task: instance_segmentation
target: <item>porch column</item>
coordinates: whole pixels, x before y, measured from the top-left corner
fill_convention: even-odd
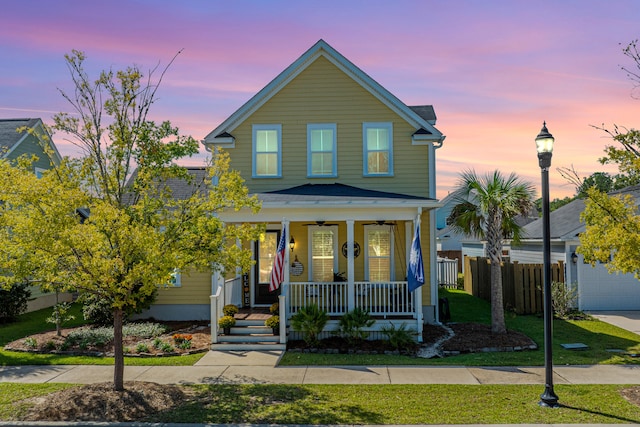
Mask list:
[[[348,294],[347,307],[349,312],[355,308],[355,289],[354,282],[355,278],[354,263],[354,220],[346,220],[347,226],[347,256],[348,264],[347,268]]]
[[[282,226],[285,227],[286,232],[285,241],[285,248],[284,271],[284,275],[281,292],[281,296],[279,300],[279,306],[282,301],[282,296],[284,296],[285,307],[286,313],[289,313],[289,300],[288,295],[289,291],[290,271],[290,267],[291,263],[290,258],[290,251],[288,243],[290,242],[291,237],[290,222],[283,217]],[[281,319],[281,323],[286,323],[286,319]],[[286,324],[284,327],[286,328]]]

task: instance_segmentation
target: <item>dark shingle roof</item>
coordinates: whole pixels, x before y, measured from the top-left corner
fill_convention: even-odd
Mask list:
[[[580,215],[585,208],[584,199],[577,199],[551,212],[549,217],[550,227],[550,236],[552,239],[569,238],[573,238],[578,233],[584,231],[584,226],[580,221]],[[523,239],[543,239],[542,221],[538,219],[528,224],[523,227]]]
[[[417,114],[422,118],[431,124],[435,124],[436,119],[436,115],[434,109],[432,105],[423,105],[421,106],[409,106],[410,109]]]
[[[18,133],[16,129],[23,126],[31,128],[37,124],[40,119],[24,118],[17,119],[0,119],[0,157],[4,156],[7,151],[11,150],[20,139],[24,137],[24,133]]]
[[[299,201],[312,200],[318,201],[322,200],[339,199],[358,199],[362,200],[367,199],[421,200],[426,201],[435,199],[424,198],[416,196],[365,189],[338,183],[332,184],[306,184],[281,190],[262,193],[259,195],[260,199],[267,201],[277,201],[280,199],[284,200],[285,198],[290,201],[295,200]]]

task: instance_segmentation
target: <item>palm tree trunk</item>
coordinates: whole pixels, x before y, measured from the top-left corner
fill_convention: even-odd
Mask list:
[[[114,390],[119,391],[124,391],[124,385],[123,378],[124,376],[124,365],[123,342],[123,311],[120,309],[114,309]]]
[[[502,215],[499,209],[494,209],[489,212],[489,220],[487,226],[487,250],[489,258],[491,262],[490,272],[491,288],[491,328],[493,333],[500,334],[506,333],[506,328],[504,314],[501,266],[502,256]]]

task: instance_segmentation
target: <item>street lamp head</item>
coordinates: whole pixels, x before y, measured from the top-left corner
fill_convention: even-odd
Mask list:
[[[540,132],[535,139],[538,154],[539,162],[541,168],[546,168],[550,167],[554,141],[553,136],[549,132],[546,126],[546,122],[543,122],[543,126]]]

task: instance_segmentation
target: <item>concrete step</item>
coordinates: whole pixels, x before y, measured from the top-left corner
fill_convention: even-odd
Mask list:
[[[248,320],[241,320],[237,319],[235,327],[246,327],[253,326],[264,327],[264,323],[265,321],[260,319]]]
[[[247,342],[255,343],[258,342],[279,342],[281,337],[270,334],[268,335],[258,334],[256,335],[222,335],[218,336],[218,342],[238,343]]]
[[[211,350],[230,351],[264,351],[271,350],[286,351],[286,344],[272,343],[218,343],[211,345]]]
[[[250,335],[254,334],[273,335],[272,329],[264,326],[254,326],[242,327],[234,326],[230,330],[231,335]]]

